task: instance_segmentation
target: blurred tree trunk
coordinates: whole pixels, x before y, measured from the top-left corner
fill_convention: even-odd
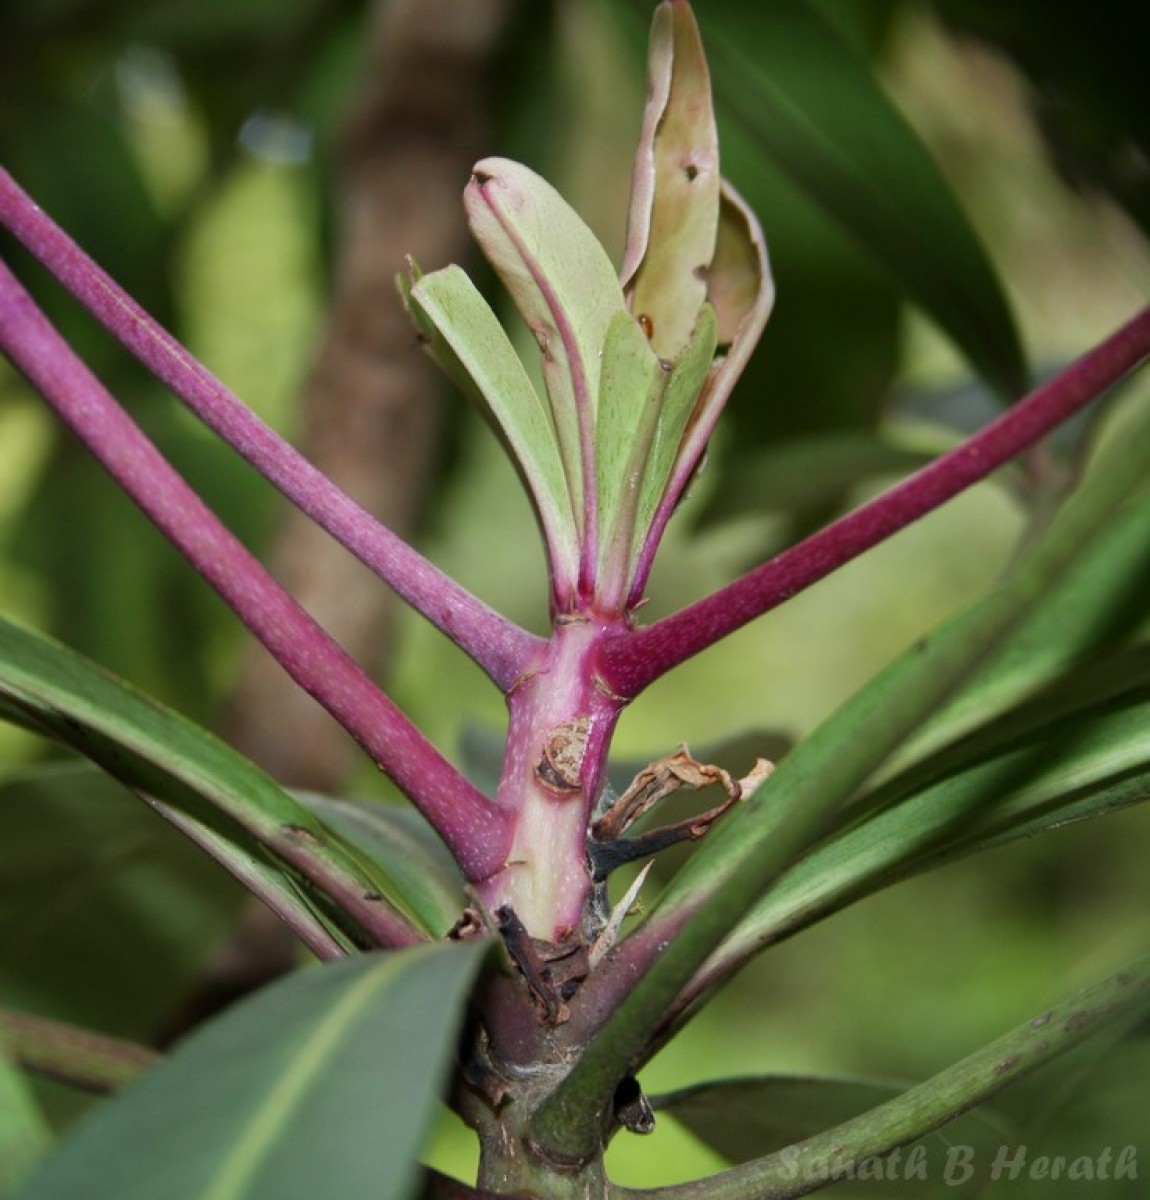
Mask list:
[[[409,538],[418,523],[436,450],[438,377],[418,349],[394,284],[408,254],[432,268],[463,258],[469,246],[460,197],[473,163],[487,151],[484,120],[491,67],[515,0],[378,0],[371,17],[365,75],[352,102],[342,140],[336,205],[338,242],[329,321],[301,401],[302,451],[337,484],[397,533]],[[234,696],[225,732],[231,742],[287,785],[331,792],[340,790],[360,753],[345,732],[253,642]],[[396,601],[389,588],[295,509],[284,518],[269,559],[275,575],[359,662],[378,672],[387,658]],[[262,904],[252,904],[234,940],[217,955],[191,1004],[172,1023],[168,1035],[187,1028],[246,992],[293,966],[295,941]]]
[[[490,66],[513,8],[510,0],[379,0],[371,17],[366,69],[343,134],[337,204],[338,246],[329,321],[302,403],[303,450],[314,463],[369,511],[402,536],[410,537],[419,520],[436,445],[436,390],[440,384],[430,363],[416,350],[410,324],[398,299],[394,280],[409,253],[431,268],[462,258],[468,246],[460,196],[474,161],[489,149],[484,132]],[[252,646],[236,692],[226,734],[233,743],[288,785],[330,792],[339,790],[355,761],[356,749],[341,728],[289,679],[261,647]],[[385,661],[396,602],[390,590],[306,518],[294,510],[284,521],[269,561],[276,576],[360,663],[377,671]]]

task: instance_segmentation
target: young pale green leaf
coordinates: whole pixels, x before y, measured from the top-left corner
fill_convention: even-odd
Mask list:
[[[575,512],[551,418],[498,319],[465,272],[455,265],[417,278],[404,290],[409,308],[430,343],[432,352],[454,378],[470,381],[472,393],[501,435],[533,499],[548,548],[555,587],[572,589],[577,582],[579,549]]]
[[[632,551],[637,555],[646,543],[656,514],[668,496],[668,486],[680,462],[685,434],[704,400],[701,395],[712,367],[717,341],[715,312],[709,303],[704,302],[690,340],[673,366],[658,415],[658,420],[640,491],[636,527],[637,539]]]
[[[132,789],[162,801],[199,824],[226,834],[235,826],[326,892],[346,915],[353,935],[367,929],[387,944],[416,940],[421,936],[382,899],[390,885],[381,873],[333,834],[300,803],[251,762],[209,733],[64,647],[0,618],[0,695],[29,715],[44,733],[76,749]]]
[[[737,357],[737,374],[756,344],[773,306],[775,293],[764,236],[755,213],[728,181],[724,181],[721,190],[715,255],[706,273],[707,298],[716,311],[718,341],[729,358]]]
[[[625,308],[621,287],[605,250],[578,215],[546,181],[524,166],[504,159],[490,158],[477,163],[465,193],[465,204],[473,235],[503,281],[541,349],[543,373],[568,486],[585,538],[594,527],[594,433],[598,403],[599,362],[611,320]]]
[[[720,115],[729,115],[817,206],[850,233],[955,342],[1002,398],[1013,399],[1026,390],[1027,370],[1008,303],[985,252],[928,152],[882,91],[871,69],[852,53],[811,3],[745,5],[728,2],[707,7],[707,39],[717,85]]]
[[[846,1078],[770,1075],[712,1081],[650,1099],[655,1112],[668,1114],[729,1161],[738,1164],[783,1149],[851,1119],[902,1094],[908,1085]],[[974,1114],[947,1126],[946,1134],[932,1136],[947,1146],[956,1142],[980,1147],[997,1146],[1005,1139],[1003,1125],[986,1114]]]
[[[720,187],[718,138],[712,106],[710,78],[699,31],[689,4],[682,0],[671,0],[658,6],[652,24],[649,55],[649,96],[635,160],[627,244],[622,273],[629,309],[648,324],[653,348],[662,359],[677,360],[694,331],[700,308],[708,293],[706,274],[715,255],[719,219]]]
[[[47,1121],[36,1102],[24,1076],[7,1051],[3,1032],[0,1028],[0,1200],[10,1200],[35,1166],[49,1151],[52,1139]]]
[[[611,606],[625,600],[638,512],[645,472],[672,372],[657,358],[642,327],[627,312],[620,312],[611,323],[604,348],[600,381],[600,399],[596,435],[596,461],[598,496],[601,515],[597,591],[600,602]]]
[[[32,1178],[21,1200],[55,1200],[67,1196],[104,1200],[309,1200],[335,1194],[342,1200],[408,1200],[418,1181],[417,1157],[432,1125],[471,983],[485,946],[450,944],[365,956],[300,972],[248,998],[198,1030],[143,1079],[100,1107]]]

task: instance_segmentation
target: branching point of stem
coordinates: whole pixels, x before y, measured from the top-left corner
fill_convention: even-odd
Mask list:
[[[601,671],[608,685],[615,693],[632,698],[662,675],[808,587],[928,513],[1010,461],[1121,380],[1150,355],[1150,309],[1143,310],[1128,323],[972,437],[893,488],[700,601],[645,628],[618,635],[603,645]]]

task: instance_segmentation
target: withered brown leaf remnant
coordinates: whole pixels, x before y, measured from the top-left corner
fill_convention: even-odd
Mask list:
[[[736,780],[722,767],[697,761],[683,745],[676,753],[658,760],[640,771],[627,789],[593,825],[592,834],[597,841],[605,842],[617,839],[636,821],[663,799],[684,788],[698,790],[713,784],[719,784],[727,794],[726,801],[674,827],[684,829],[684,837],[697,838],[703,835],[712,823],[732,805],[753,792],[771,773],[774,765],[761,757],[742,780]]]

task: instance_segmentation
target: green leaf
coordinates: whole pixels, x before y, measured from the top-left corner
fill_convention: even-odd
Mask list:
[[[723,480],[721,497],[707,508],[707,520],[727,519],[749,513],[823,511],[836,504],[852,489],[880,475],[908,473],[933,459],[932,453],[900,447],[874,432],[845,430],[797,437],[765,449],[748,458],[739,458]]]
[[[587,1145],[594,1132],[587,1114],[606,1102],[622,1071],[642,1060],[663,1014],[685,996],[694,999],[756,950],[753,939],[728,958],[720,948],[751,907],[839,824],[839,811],[891,753],[1007,640],[1035,603],[1061,581],[1144,482],[1150,463],[1150,413],[1142,412],[1068,501],[1012,575],[984,599],[921,640],[857,693],[784,759],[765,786],[718,822],[685,867],[669,883],[654,909],[618,948],[614,960],[626,973],[626,990],[613,996],[606,1019],[578,1062],[540,1108],[539,1137],[556,1152],[571,1153]],[[596,1004],[595,990],[619,982],[606,972],[585,986],[584,1003]],[[638,947],[642,969],[628,957]]]
[[[533,499],[548,546],[553,572],[570,586],[577,584],[579,547],[575,514],[551,417],[493,311],[461,267],[451,266],[416,279],[405,291],[408,306],[431,342],[432,354],[443,362],[451,375],[469,380],[483,410],[500,432]]]
[[[1084,550],[1080,563],[1058,584],[1039,597],[999,655],[982,667],[956,696],[892,759],[885,772],[888,776],[962,738],[970,750],[977,751],[978,743],[969,737],[977,728],[993,729],[999,716],[1050,686],[1078,663],[1123,641],[1145,618],[1144,598],[1150,588],[1150,498],[1150,494],[1134,498]]]
[[[785,1148],[849,1120],[902,1094],[908,1085],[854,1079],[773,1075],[713,1081],[650,1099],[654,1110],[668,1114],[732,1163],[741,1163]],[[977,1114],[947,1127],[946,1136],[934,1135],[943,1143],[985,1144],[991,1136],[1000,1144],[1004,1133],[1001,1123]]]
[[[908,789],[908,782],[899,776],[845,813],[849,821],[859,808],[865,813],[794,865],[736,928],[712,962],[717,968],[819,921],[859,897],[963,855],[1108,814],[1150,799],[1150,741],[1145,737],[1150,717],[1150,671],[1144,671],[1141,685],[1013,737],[1011,716],[999,719],[1007,727],[997,751],[948,771],[937,770],[924,786]]]
[[[450,944],[367,956],[305,970],[254,995],[198,1030],[143,1079],[102,1106],[33,1177],[21,1200],[55,1200],[66,1195],[101,1200],[309,1200],[332,1194],[343,1200],[405,1200],[417,1185],[417,1157],[434,1119],[469,989],[486,946]]]
[[[812,202],[849,232],[947,334],[1000,395],[1010,400],[1026,391],[1027,370],[1008,304],[988,258],[951,191],[920,141],[883,93],[869,67],[849,49],[813,7],[806,3],[745,5],[728,3],[708,6],[703,27],[716,82],[721,134],[725,115],[807,194]]]
[[[654,441],[643,477],[636,525],[637,541],[634,552],[639,552],[678,462],[685,431],[699,403],[706,403],[708,392],[700,397],[714,358],[717,336],[715,311],[710,304],[704,303],[689,342],[674,365],[661,408]],[[714,369],[721,372],[721,365]]]
[[[587,226],[551,185],[526,167],[505,159],[490,158],[477,163],[464,196],[472,231],[482,250],[500,276],[541,349],[543,374],[568,485],[579,522],[593,498],[585,497],[585,483],[593,484],[593,438],[597,411],[600,359],[611,320],[625,307],[621,288],[606,252]]]
[[[599,565],[597,573],[597,595],[607,605],[625,600],[641,493],[645,484],[645,472],[669,384],[670,372],[661,364],[641,326],[627,312],[619,312],[610,325],[603,352],[600,380],[600,401],[596,432],[596,465],[600,522]]]
[[[215,847],[238,847],[237,862],[254,863],[265,851],[303,875],[339,905],[330,916],[353,939],[362,939],[366,928],[389,940],[413,932],[381,901],[389,882],[337,838],[301,804],[252,763],[217,738],[60,645],[0,618],[0,695],[32,717],[42,731],[77,750],[127,786],[161,802],[166,810],[187,815],[187,830],[202,829]],[[315,925],[315,907],[301,902],[296,906],[308,926]]]
[[[228,934],[244,895],[208,859],[114,780],[87,763],[32,768],[0,784],[0,946],[0,1003],[129,1036],[146,1037],[176,1009],[213,948]]]
[[[0,1200],[6,1200],[15,1195],[17,1189],[38,1162],[50,1149],[52,1139],[48,1124],[35,1101],[22,1073],[8,1055],[2,1030],[0,1030]]]
[[[753,1195],[757,1200],[787,1200],[842,1175],[847,1167],[910,1142],[939,1126],[1104,1030],[1119,1031],[1132,1027],[1150,1011],[1150,959],[1141,959],[1107,979],[1075,994],[930,1078],[871,1109],[773,1153],[745,1162],[714,1178],[706,1193],[713,1200],[732,1200]]]
[[[455,924],[466,905],[465,882],[459,867],[437,835],[421,814],[411,807],[368,800],[354,802],[308,792],[296,792],[297,797],[331,829],[370,860],[390,881],[394,894],[401,895],[424,927],[437,936],[443,936]]]

